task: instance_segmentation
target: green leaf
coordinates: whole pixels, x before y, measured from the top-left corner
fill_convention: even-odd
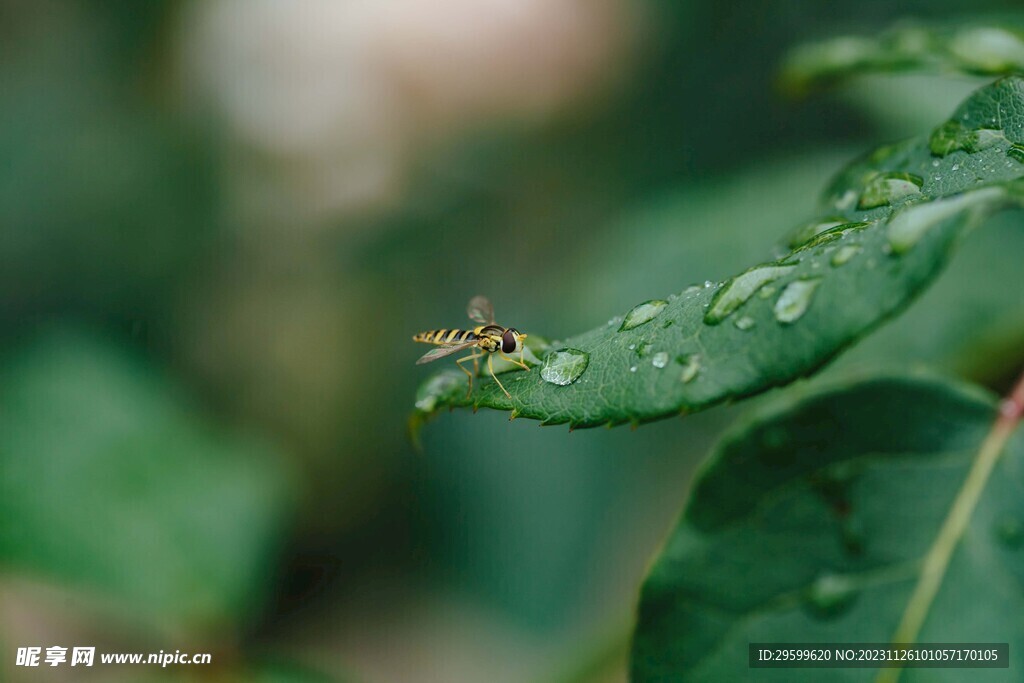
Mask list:
[[[799,93],[853,76],[876,72],[923,71],[958,72],[974,75],[1003,76],[1024,70],[1024,33],[1020,28],[1021,21],[1007,23],[1001,21],[952,26],[899,25],[876,36],[843,36],[800,46],[788,55],[782,71],[782,84],[790,91]]]
[[[848,166],[830,186],[819,217],[794,231],[776,259],[756,266],[723,284],[707,283],[670,296],[640,303],[633,313],[615,317],[603,326],[534,352],[548,363],[548,370],[512,371],[500,376],[512,397],[508,399],[493,381],[476,381],[472,395],[466,395],[466,379],[456,370],[445,370],[426,381],[417,397],[419,424],[430,413],[444,407],[470,406],[512,410],[512,415],[579,427],[646,421],[697,410],[728,399],[751,395],[811,373],[886,319],[902,309],[935,278],[963,234],[987,214],[1017,204],[1024,167],[1018,154],[1024,139],[1024,79],[1008,78],[976,91],[933,135],[883,147]],[[567,384],[564,361],[569,350],[585,353],[588,361]]]
[[[631,665],[634,681],[736,681],[748,676],[747,649],[750,642],[890,642],[910,601],[925,557],[932,551],[944,522],[998,414],[994,400],[971,387],[925,378],[881,378],[818,394],[754,420],[725,438],[699,474],[688,506],[643,586]],[[969,519],[917,638],[921,642],[1010,642],[1011,653],[1024,648],[1024,496],[1024,440],[1019,429],[998,461],[977,505],[968,508]],[[764,670],[764,680],[822,680],[822,670]],[[961,680],[941,677],[940,671],[907,669],[903,680]],[[863,680],[862,672],[840,680]]]
[[[291,479],[282,461],[262,443],[215,431],[196,418],[149,368],[88,336],[56,332],[20,356],[9,359],[0,372],[0,570],[56,582],[100,596],[130,618],[162,630],[196,633],[235,626],[236,620],[251,615],[261,602],[292,505]]]
[[[322,672],[298,663],[284,659],[275,659],[250,665],[244,676],[240,676],[239,679],[255,683],[342,683],[346,681],[354,680],[347,676],[343,678],[336,676],[330,676]]]

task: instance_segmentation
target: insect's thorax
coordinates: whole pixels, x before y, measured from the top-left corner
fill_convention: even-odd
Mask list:
[[[501,346],[502,338],[505,328],[493,324],[476,327],[473,331],[478,338],[478,346],[483,349],[489,352],[496,352]]]

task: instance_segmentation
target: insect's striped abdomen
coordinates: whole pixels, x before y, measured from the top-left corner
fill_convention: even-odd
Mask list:
[[[413,337],[413,341],[436,344],[449,344],[462,343],[478,339],[472,330],[447,329],[441,329],[420,333]]]

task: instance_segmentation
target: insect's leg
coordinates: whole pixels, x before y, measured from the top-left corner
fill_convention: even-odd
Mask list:
[[[507,398],[511,399],[511,396],[505,388],[498,379],[496,375],[493,370],[493,366],[492,362],[493,358],[493,355],[488,355],[488,368],[492,376],[492,377],[505,394]]]
[[[476,351],[474,351],[472,355],[463,358],[456,361],[460,368],[470,376],[470,381],[472,381],[473,374],[477,374],[475,373],[471,374],[470,371],[461,365],[464,362],[472,360],[474,363],[474,370],[478,370],[478,358],[480,358],[482,354],[481,354]]]
[[[475,372],[471,374],[469,370],[462,366],[462,363],[469,360],[473,360],[474,364],[474,369],[476,370],[478,366],[478,361],[479,355],[475,352],[471,355],[463,358],[456,361],[456,363],[461,370],[466,373],[469,379],[467,394],[467,398],[471,395],[474,375],[476,374]]]
[[[503,351],[499,351],[502,357],[510,362],[519,366],[528,371],[531,369],[526,365],[521,356],[521,359],[517,361],[517,360],[507,355]]]

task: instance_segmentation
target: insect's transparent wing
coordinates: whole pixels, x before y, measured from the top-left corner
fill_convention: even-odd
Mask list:
[[[479,295],[472,298],[469,303],[467,309],[468,318],[483,325],[491,324],[495,322],[493,307],[490,301],[484,296]]]
[[[422,364],[443,358],[473,346],[477,342],[473,341],[448,346],[443,346],[432,349],[417,360],[416,364]]]

